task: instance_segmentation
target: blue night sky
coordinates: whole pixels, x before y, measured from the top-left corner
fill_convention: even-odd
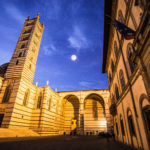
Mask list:
[[[14,50],[25,19],[29,15],[31,19],[36,16],[39,11],[40,15],[40,22],[45,24],[45,26],[42,39],[35,73],[34,82],[38,82],[38,86],[42,86],[46,85],[47,79],[51,88],[53,89],[57,88],[59,92],[60,91],[81,90],[95,89],[99,89],[108,88],[108,83],[106,74],[102,74],[102,59],[103,39],[104,5],[104,0],[0,0],[0,34],[1,32],[0,41],[0,64],[11,61],[10,60]],[[78,57],[76,61],[72,61],[70,56],[74,54]]]

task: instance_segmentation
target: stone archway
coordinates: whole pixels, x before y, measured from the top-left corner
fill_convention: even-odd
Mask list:
[[[79,128],[79,99],[74,95],[68,95],[64,97],[62,101],[63,112],[64,122],[64,131],[66,134],[70,134],[72,132],[74,132],[72,130],[74,130],[75,133],[76,132],[78,132]],[[73,129],[72,128],[72,122],[74,122],[76,126],[74,129]]]
[[[103,99],[100,95],[96,94],[95,95],[94,93],[89,95],[85,98],[84,103],[84,133],[87,134],[97,134],[102,131],[107,131],[107,122],[105,114],[105,103]]]

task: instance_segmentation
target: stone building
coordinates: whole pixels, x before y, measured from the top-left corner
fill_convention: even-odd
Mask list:
[[[36,86],[38,85],[33,85],[33,81],[37,58],[38,56],[39,48],[42,36],[44,25],[39,22],[39,14],[34,18],[30,20],[28,16],[25,21],[13,55],[9,63],[3,64],[0,68],[0,124],[1,128],[9,130],[14,128],[16,133],[22,131],[23,135],[27,133],[28,137],[33,130],[40,135],[51,135],[70,134],[70,132],[74,132],[78,134],[97,134],[101,131],[109,131],[111,126],[111,119],[109,111],[109,89],[75,91],[55,92],[48,85],[41,87]]]
[[[114,129],[115,135],[117,140],[137,148],[150,149],[150,0],[105,0],[104,33],[103,58],[103,73],[108,73],[109,86],[111,101],[110,113],[113,115]],[[124,24],[136,32],[135,38],[130,39],[125,39],[116,29],[112,24],[114,19],[115,19]]]

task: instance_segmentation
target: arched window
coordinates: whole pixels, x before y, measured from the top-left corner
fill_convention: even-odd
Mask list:
[[[5,90],[5,92],[3,98],[2,103],[7,103],[9,101],[11,93],[11,87],[12,86],[8,85]]]
[[[147,136],[148,134],[150,138],[150,105],[146,105],[148,106],[145,106],[142,110],[143,115],[145,124],[146,126],[146,128]]]
[[[42,100],[42,91],[38,97],[37,106],[37,108],[41,108]]]
[[[131,112],[132,111],[128,111],[128,123],[131,136],[136,136],[134,124],[133,118]]]
[[[118,21],[121,21],[119,22],[124,23],[124,18],[121,10],[119,10],[118,13]]]
[[[23,56],[22,55],[22,52],[20,52],[18,56],[19,57]]]
[[[119,73],[120,80],[122,91],[125,87],[125,81],[124,76],[122,68]]]
[[[131,72],[133,72],[136,66],[135,62],[134,64],[133,61],[131,59],[133,55],[133,48],[131,43],[130,42],[127,46],[127,57],[129,64]]]
[[[118,48],[117,43],[118,42],[114,41],[114,52],[117,60],[118,54]]]
[[[111,68],[113,74],[114,71],[114,63],[111,59]]]
[[[120,99],[119,98],[119,93],[117,84],[116,83],[115,88],[116,100]]]
[[[28,89],[25,93],[23,103],[24,106],[27,106],[30,94],[30,90]]]
[[[122,135],[124,136],[125,134],[123,121],[122,117],[120,117],[120,122]]]

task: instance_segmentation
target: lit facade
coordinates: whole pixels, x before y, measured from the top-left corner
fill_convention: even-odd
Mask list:
[[[40,135],[53,135],[70,134],[70,132],[74,132],[81,135],[86,134],[97,134],[102,131],[110,131],[112,126],[111,121],[109,110],[109,93],[108,89],[94,90],[76,91],[58,92],[54,92],[48,85],[41,87],[36,86],[38,85],[33,85],[33,81],[37,58],[43,31],[44,27],[39,21],[39,14],[35,18],[31,19],[27,17],[24,24],[13,55],[9,63],[3,64],[0,68],[0,124],[1,128],[10,129],[15,129],[15,131],[21,130],[30,135],[30,131],[34,131]]]
[[[105,6],[104,29],[104,36],[103,59],[103,73],[108,73],[109,86],[111,101],[110,111],[113,116],[114,130],[116,139],[119,141],[137,148],[142,148],[148,150],[150,147],[150,34],[150,2],[147,0],[105,0]],[[117,32],[115,28],[112,24],[113,18],[121,22],[130,28],[136,31],[136,35],[134,39],[127,40],[119,34],[117,36]]]

